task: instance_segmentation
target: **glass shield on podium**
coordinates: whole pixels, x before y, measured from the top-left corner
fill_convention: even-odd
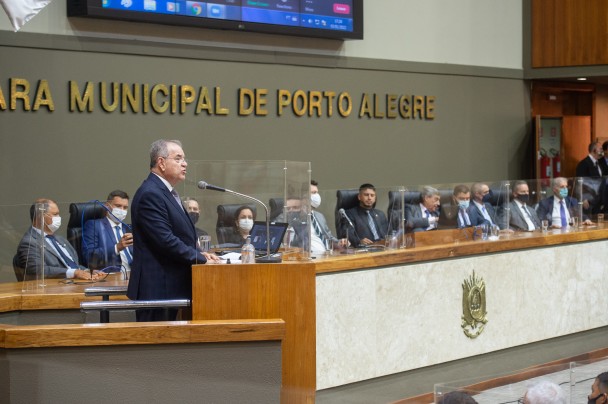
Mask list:
[[[582,403],[587,402],[589,395],[591,399],[595,398],[599,392],[595,391],[596,394],[592,396],[592,387],[597,377],[608,370],[608,357],[604,357],[600,358],[596,358],[583,361],[570,362],[570,403]]]
[[[201,210],[194,226],[211,236],[211,243],[215,251],[228,252],[239,252],[249,235],[253,236],[251,241],[256,249],[256,262],[272,262],[286,260],[309,260],[311,255],[310,162],[274,161],[190,161],[188,177],[179,192],[183,200],[195,200]]]
[[[35,203],[30,207],[31,228],[27,231],[18,245],[17,252],[13,260],[13,265],[17,279],[22,282],[22,292],[27,293],[34,293],[43,289],[46,285],[46,280],[45,255],[48,247],[45,241],[45,220],[48,214],[49,205],[46,203]]]

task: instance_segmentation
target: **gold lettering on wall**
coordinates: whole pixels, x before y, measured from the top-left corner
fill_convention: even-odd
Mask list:
[[[34,111],[38,110],[42,106],[46,106],[49,111],[54,111],[54,104],[50,89],[49,84],[47,80],[40,80],[36,94],[35,100],[33,108]]]
[[[23,108],[26,112],[30,110],[30,100],[29,96],[30,84],[28,80],[24,79],[17,78],[13,78],[11,81],[11,96],[10,109],[15,110],[17,106],[17,100],[20,99],[23,101]]]
[[[228,116],[231,111],[230,105],[235,105],[239,116],[268,116],[276,103],[276,116],[281,117],[287,114],[293,117],[330,118],[337,114],[340,118],[347,118],[358,108],[358,117],[377,120],[388,119],[405,119],[434,120],[436,96],[389,93],[362,93],[358,106],[349,92],[319,89],[308,90],[302,89],[276,89],[276,99],[269,99],[270,90],[266,88],[238,88],[236,101],[228,97],[227,101],[223,100],[221,87],[196,86],[189,84],[162,84],[111,82],[94,82],[88,81],[81,84],[75,81],[69,81],[69,111],[93,113],[96,107],[107,113],[117,112],[137,114],[153,112],[157,114],[182,114]],[[9,78],[10,87],[6,90],[0,89],[0,111],[8,110],[15,111],[20,105],[24,111],[37,111],[45,106],[50,113],[56,109],[49,80],[38,80],[37,85],[24,78]],[[98,85],[98,95],[94,92]]]
[[[82,113],[85,109],[89,112],[93,112],[93,82],[86,82],[85,90],[82,96],[79,90],[78,83],[74,81],[69,81],[70,89],[70,106],[69,108],[70,112],[78,111]]]

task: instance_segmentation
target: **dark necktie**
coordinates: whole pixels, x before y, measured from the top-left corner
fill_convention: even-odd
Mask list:
[[[560,211],[561,223],[561,227],[563,228],[567,227],[567,219],[565,210],[564,201],[560,201]]]
[[[532,223],[535,229],[536,227],[537,229],[538,225],[534,220],[529,211],[527,208],[526,204],[522,205],[523,209],[525,213],[528,217],[529,218],[531,223]]]
[[[176,201],[179,206],[184,210],[183,206],[181,202],[181,200],[176,190],[174,188],[171,192],[172,195]]]
[[[51,241],[51,242],[67,266],[70,268],[78,269],[79,267],[73,260],[73,259],[64,253],[63,249],[60,246],[55,237],[56,236],[50,235],[46,235],[46,238]]]
[[[370,230],[374,238],[374,241],[376,241],[380,239],[379,235],[376,228],[375,223],[372,216],[370,211],[368,210],[367,209],[368,223]]]
[[[120,225],[116,225],[115,227],[115,231],[118,243],[119,241],[119,244],[122,237],[121,232]],[[123,250],[125,253],[125,255],[127,259],[127,261],[130,265],[132,262],[132,257],[129,251],[128,247],[127,247]]]

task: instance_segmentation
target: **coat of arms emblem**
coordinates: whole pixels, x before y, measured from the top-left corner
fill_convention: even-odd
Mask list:
[[[487,313],[486,308],[485,282],[480,278],[476,277],[474,270],[469,279],[465,279],[462,285],[463,291],[462,305],[463,309],[462,321],[461,326],[466,336],[473,339],[480,335],[488,321],[486,317]]]

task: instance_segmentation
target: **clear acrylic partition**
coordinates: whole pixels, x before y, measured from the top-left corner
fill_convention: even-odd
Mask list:
[[[45,267],[43,258],[48,247],[41,235],[44,234],[44,217],[48,205],[28,203],[30,204],[4,205],[0,206],[0,228],[2,236],[2,241],[0,249],[0,283],[11,283],[20,282],[19,290],[28,293],[35,293],[39,291],[43,291],[49,280],[53,278],[64,278],[64,274],[59,274],[51,267]],[[62,219],[62,225],[55,234],[67,240],[66,231],[69,215],[69,203],[57,203]],[[10,292],[18,291],[16,286]]]
[[[283,260],[310,260],[311,227],[310,208],[310,162],[274,161],[189,161],[189,174],[179,194],[184,198],[193,198],[198,201],[200,208],[200,219],[196,226],[206,231],[212,237],[212,245],[217,248],[237,247],[244,242],[243,233],[237,227],[233,215],[240,206],[247,205],[253,209],[256,221],[264,221],[268,218],[272,222],[289,223],[280,252]],[[228,190],[224,192],[218,191],[208,186],[204,189],[199,188],[200,181]],[[230,218],[222,215],[227,212],[233,213]]]
[[[600,374],[608,371],[608,357],[603,357],[584,361],[570,362],[571,403],[582,403],[587,402],[587,397],[591,392],[591,388],[597,376]]]
[[[577,403],[586,402],[586,400],[570,401],[570,363],[558,364],[560,365],[542,366],[524,369],[516,372],[487,375],[479,378],[466,379],[449,382],[438,383],[434,385],[434,402],[439,403],[444,396],[453,392],[462,392],[471,396],[480,404],[516,404],[525,394],[528,388],[542,381],[546,381],[557,384],[562,391],[568,403]],[[492,388],[483,388],[487,381],[491,381]]]

